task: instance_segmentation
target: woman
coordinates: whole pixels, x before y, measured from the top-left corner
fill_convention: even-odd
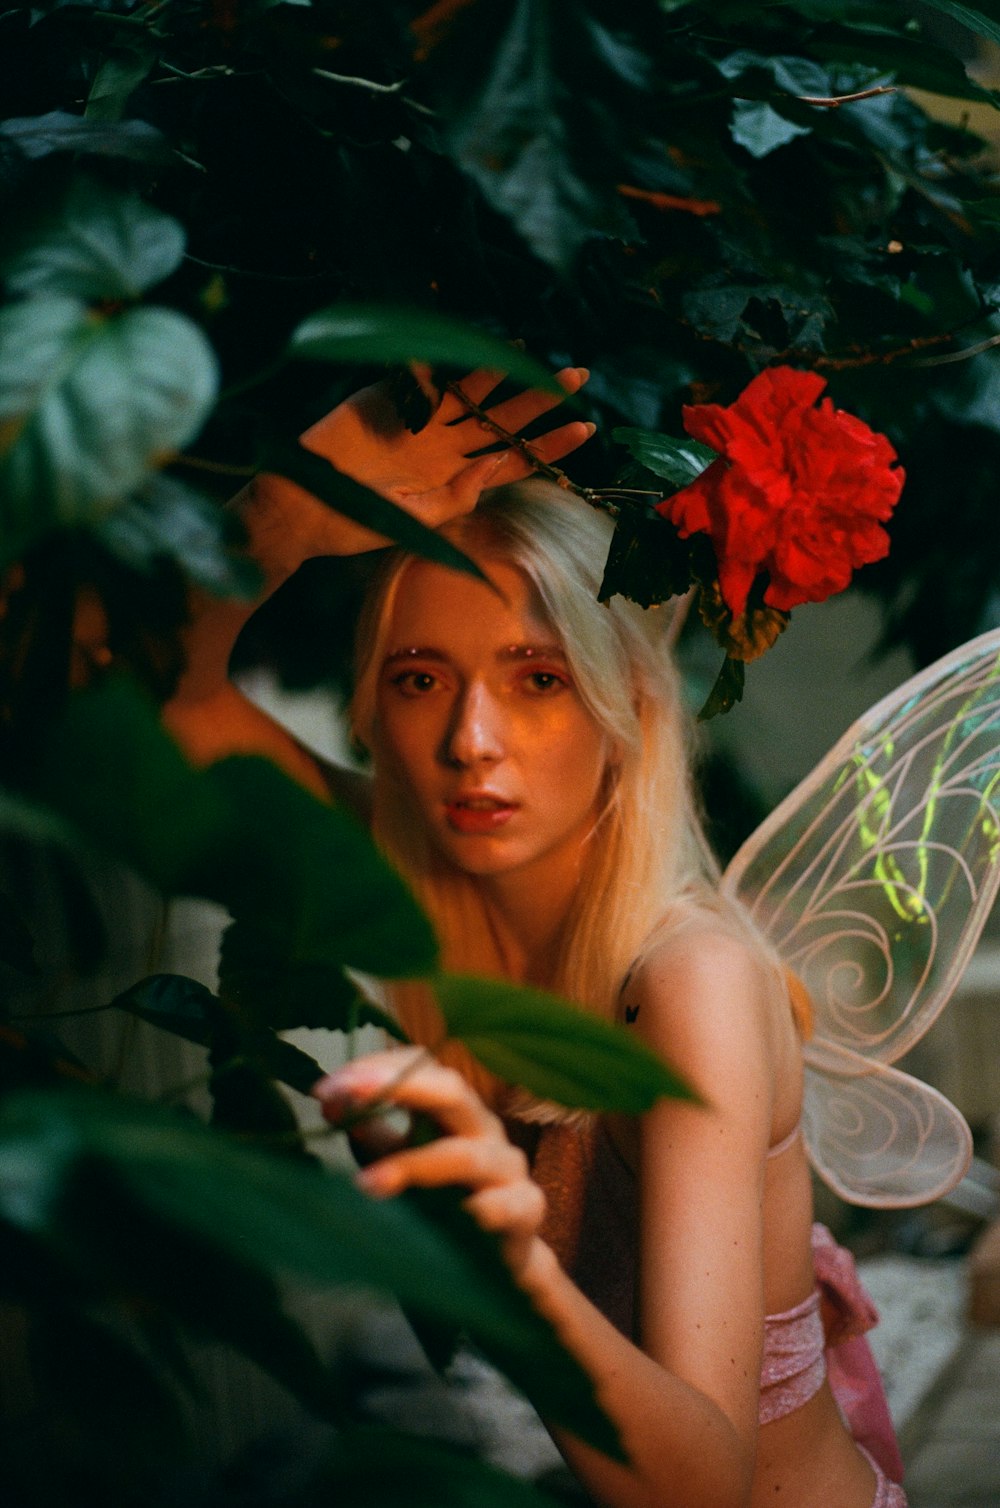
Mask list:
[[[328,423],[321,442],[340,465],[437,524],[479,563],[489,584],[396,553],[385,570],[363,621],[354,725],[374,756],[372,812],[376,833],[416,888],[438,926],[447,964],[552,988],[628,1024],[697,1086],[705,1107],[665,1100],[641,1121],[583,1126],[552,1118],[552,1109],[503,1092],[463,1061],[457,1069],[398,1050],[362,1058],[323,1080],[315,1092],[333,1122],[383,1099],[431,1115],[443,1132],[436,1142],[383,1155],[358,1176],[371,1195],[390,1198],[409,1186],[466,1185],[470,1212],[501,1239],[510,1269],[594,1379],[599,1398],[618,1427],[630,1464],[618,1464],[568,1435],[557,1442],[591,1496],[616,1508],[788,1504],[800,1508],[889,1508],[904,1501],[849,1436],[824,1375],[813,1250],[810,1182],[801,1136],[802,1068],[798,1030],[784,975],[740,914],[719,900],[689,794],[683,719],[660,614],[595,603],[608,522],[557,489],[491,496],[470,512],[483,483],[516,480],[528,467],[516,451],[469,462],[470,437],[447,407],[424,440],[439,470],[421,469],[420,436],[397,437],[407,458],[373,447],[359,409]],[[224,685],[225,614],[214,608],[193,637],[192,673],[168,720],[198,759],[243,747],[268,751],[319,793],[329,782],[312,760]],[[264,482],[247,506],[253,546],[275,582],[301,553],[358,549],[371,542],[286,487]],[[434,1011],[416,989],[398,991],[403,1021],[417,1041],[435,1039]],[[492,412],[510,430],[533,417],[546,401],[529,393]],[[542,442],[548,460],[580,444],[587,431],[568,424]],[[496,377],[477,373],[465,388],[479,402]],[[561,376],[571,392],[587,375],[576,369]]]

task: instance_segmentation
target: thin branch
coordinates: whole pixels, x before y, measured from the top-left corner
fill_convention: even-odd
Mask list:
[[[882,85],[871,87],[861,91],[838,96],[827,97],[793,96],[798,102],[817,107],[831,109],[835,109],[844,104],[898,92],[898,86]]]
[[[256,466],[239,465],[211,460],[180,452],[170,457],[171,462],[209,473],[237,478],[249,479],[255,476],[260,468]]]
[[[432,117],[436,112],[402,93],[406,81],[401,79],[390,85],[383,84],[370,80],[349,75],[344,75],[328,70],[314,67],[312,71],[315,76],[341,84],[359,88],[382,95],[398,95],[403,103],[418,112]]]
[[[925,368],[938,366],[967,360],[990,349],[1000,345],[1000,332],[971,346],[958,351],[935,356],[918,359],[912,364],[916,367]]]

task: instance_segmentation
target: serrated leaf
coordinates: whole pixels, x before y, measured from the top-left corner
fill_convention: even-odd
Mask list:
[[[300,444],[289,442],[272,442],[266,448],[264,469],[292,480],[336,511],[427,559],[486,581],[484,574],[473,560],[444,537],[421,523],[411,514],[336,469],[330,462]]]
[[[230,544],[231,519],[220,506],[175,478],[157,473],[109,515],[94,524],[94,533],[112,554],[136,571],[148,573],[164,558],[177,564],[189,581],[218,597],[252,598],[261,588],[261,571],[248,557],[238,554]]]
[[[30,160],[61,152],[86,153],[99,156],[164,164],[174,159],[174,153],[163,133],[147,122],[135,120],[107,124],[61,111],[54,111],[31,117],[12,117],[0,123],[0,136],[10,141]]]
[[[482,367],[495,370],[534,388],[565,396],[561,387],[544,365],[501,338],[457,319],[417,308],[343,303],[312,313],[293,333],[288,350],[292,356],[333,362],[405,364],[411,361],[444,363],[466,370]]]
[[[620,1453],[614,1431],[594,1401],[592,1384],[509,1276],[487,1270],[399,1201],[372,1201],[357,1190],[349,1176],[254,1152],[182,1115],[97,1091],[19,1092],[0,1099],[0,1221],[110,1278],[132,1274],[133,1291],[155,1279],[186,1320],[196,1317],[258,1359],[314,1403],[324,1403],[324,1374],[309,1366],[309,1350],[276,1306],[272,1282],[283,1277],[325,1286],[351,1285],[388,1292],[428,1317],[464,1327],[547,1417],[613,1454]],[[139,1242],[147,1264],[132,1249]]]
[[[432,983],[449,1035],[458,1040],[495,1075],[543,1098],[576,1108],[634,1113],[646,1111],[662,1096],[698,1099],[691,1088],[633,1034],[547,992],[499,981],[459,975],[440,975]]]
[[[86,303],[104,301],[133,301],[175,271],[184,255],[185,233],[179,222],[134,195],[122,193],[95,179],[77,176],[56,208],[47,212],[41,222],[22,227],[13,245],[0,260],[0,269],[9,291],[15,295],[48,294],[76,299]]]
[[[718,453],[707,446],[690,438],[678,438],[637,428],[620,427],[613,430],[613,438],[627,447],[634,458],[655,475],[665,478],[676,488],[684,487],[694,480],[713,462],[718,459]]]
[[[218,378],[214,353],[197,325],[172,310],[146,307],[105,318],[92,315],[83,304],[67,297],[38,297],[0,310],[0,436],[0,524],[3,560],[10,562],[52,527],[95,523],[142,483],[159,459],[186,443],[198,431],[214,400]]]

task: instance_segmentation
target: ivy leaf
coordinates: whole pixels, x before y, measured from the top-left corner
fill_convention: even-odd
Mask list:
[[[638,1113],[648,1110],[662,1096],[698,1100],[692,1089],[633,1034],[546,992],[470,976],[442,975],[434,979],[434,989],[450,1036],[460,1041],[490,1072],[543,1098],[577,1108]]]
[[[53,153],[69,152],[155,163],[166,163],[174,160],[173,150],[164,134],[152,125],[140,120],[103,122],[56,110],[39,116],[9,118],[0,124],[0,136],[13,143],[25,157],[35,160]]]
[[[457,319],[425,310],[387,305],[362,305],[346,303],[315,312],[297,327],[290,340],[290,355],[332,362],[405,364],[411,361],[447,364],[467,370],[482,367],[501,372],[534,388],[557,394],[564,393],[550,371],[539,362],[502,339]]]
[[[12,561],[52,527],[95,523],[142,483],[158,459],[182,446],[198,431],[214,400],[217,382],[216,359],[201,330],[183,315],[164,308],[138,308],[101,318],[73,298],[52,296],[28,299],[0,310],[0,525],[3,536],[2,559]]]
[[[699,476],[711,464],[719,458],[718,453],[702,443],[688,437],[678,438],[637,428],[619,427],[613,431],[613,438],[627,447],[634,458],[648,470],[672,483],[675,488],[685,487]]]
[[[23,226],[0,264],[9,291],[15,295],[51,294],[88,302],[133,301],[175,271],[183,256],[186,235],[178,221],[142,201],[137,195],[122,193],[95,179],[79,175],[74,179],[60,203],[39,222]]]
[[[641,510],[627,509],[619,515],[610,546],[598,599],[603,602],[618,594],[643,607],[657,606],[686,591],[691,583],[691,542],[683,539],[664,517]]]
[[[473,560],[444,537],[421,523],[412,515],[338,470],[326,459],[298,443],[275,441],[266,446],[264,469],[288,478],[329,506],[352,520],[394,541],[406,549],[427,559],[486,581],[484,574]]]
[[[163,559],[175,561],[189,581],[220,597],[252,598],[261,586],[260,570],[249,558],[237,554],[227,540],[232,520],[219,506],[177,479],[157,473],[110,515],[95,522],[94,533],[113,555],[138,572],[150,572]]]

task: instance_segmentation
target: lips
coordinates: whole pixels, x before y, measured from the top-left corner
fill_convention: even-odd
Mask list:
[[[503,827],[517,809],[516,805],[491,794],[483,793],[474,793],[455,799],[445,804],[446,821],[454,831],[464,834],[488,834]]]

